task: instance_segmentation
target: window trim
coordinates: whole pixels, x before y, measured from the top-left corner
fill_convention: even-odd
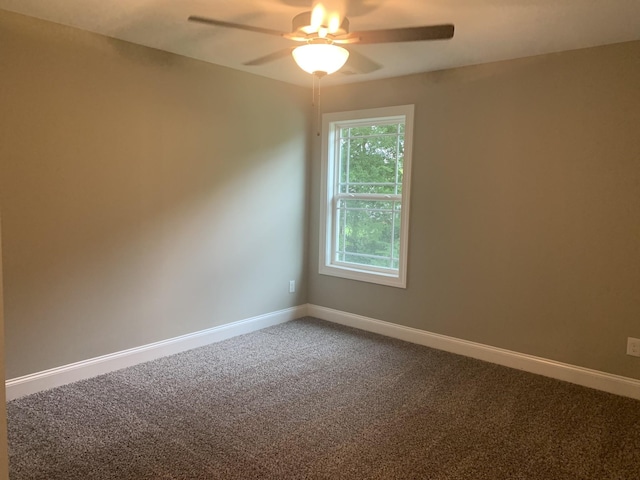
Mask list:
[[[322,123],[321,152],[321,191],[320,214],[319,272],[321,274],[400,288],[406,288],[408,249],[411,173],[414,114],[414,105],[396,106],[323,114]],[[399,266],[397,274],[376,270],[374,266],[370,269],[343,265],[332,261],[332,254],[335,250],[333,234],[334,212],[333,208],[335,181],[337,170],[335,148],[330,148],[330,145],[335,145],[337,132],[340,124],[347,124],[351,122],[380,120],[385,121],[393,117],[404,117],[405,125],[400,236]]]

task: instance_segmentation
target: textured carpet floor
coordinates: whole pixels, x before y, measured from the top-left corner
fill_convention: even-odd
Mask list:
[[[83,480],[92,479],[474,479],[589,479],[640,479],[640,402],[462,357],[306,318],[159,360],[15,400],[8,404],[11,479]]]

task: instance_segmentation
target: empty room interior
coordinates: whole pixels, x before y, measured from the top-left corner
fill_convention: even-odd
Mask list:
[[[340,15],[300,39],[289,34],[299,18],[313,23],[319,2],[291,0],[214,1],[50,2],[0,0],[0,113],[1,311],[7,416],[0,423],[0,478],[23,479],[249,478],[640,479],[640,4],[634,1],[439,1],[345,0],[324,2],[324,11]],[[288,52],[305,42],[349,51],[343,72],[310,74]],[[391,139],[393,181],[349,181],[368,167],[352,150]],[[397,32],[426,25],[433,38],[404,38]],[[364,229],[388,230],[375,243]],[[370,161],[390,165],[377,148]],[[390,254],[366,249],[384,243]]]

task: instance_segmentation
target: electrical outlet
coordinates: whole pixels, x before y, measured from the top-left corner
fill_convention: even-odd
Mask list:
[[[640,357],[640,339],[629,337],[627,343],[627,355],[635,356]]]
[[[289,293],[295,293],[295,280],[290,280],[289,285]]]

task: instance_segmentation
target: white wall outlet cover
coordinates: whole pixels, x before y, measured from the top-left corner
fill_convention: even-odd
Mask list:
[[[629,337],[627,343],[627,355],[635,356],[640,357],[640,339]]]

